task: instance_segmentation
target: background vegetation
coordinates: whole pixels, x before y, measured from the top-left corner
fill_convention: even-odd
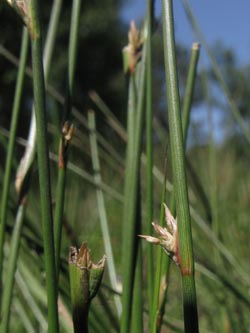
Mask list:
[[[91,306],[89,316],[89,332],[119,332],[121,301],[120,295],[124,281],[124,218],[126,210],[132,209],[126,198],[126,174],[131,166],[128,162],[129,139],[136,142],[136,138],[129,132],[128,103],[131,99],[131,77],[122,70],[122,49],[127,43],[128,28],[121,19],[119,15],[123,2],[117,0],[83,1],[81,7],[74,84],[71,94],[72,110],[68,120],[74,123],[74,134],[67,150],[67,167],[59,275],[59,304],[60,332],[72,332],[70,292],[67,260],[70,245],[80,246],[83,241],[87,241],[93,262],[97,262],[107,251],[107,238],[104,231],[107,226],[115,270],[115,284],[112,284],[112,272],[106,268],[101,287]],[[192,111],[197,107],[203,110],[204,116],[201,120],[189,124],[186,164],[194,249],[196,287],[200,332],[250,332],[249,309],[250,305],[249,224],[250,179],[249,168],[249,66],[239,67],[233,50],[226,49],[221,44],[214,47],[209,68],[198,67],[195,86]],[[35,159],[30,177],[26,208],[23,223],[11,306],[9,332],[47,332],[47,305],[43,242],[37,160]],[[162,203],[162,190],[167,176],[167,192],[164,200],[170,207],[171,195],[169,182],[173,182],[173,171],[171,163],[164,63],[162,19],[154,17],[152,23],[152,110],[153,174],[152,221],[159,222]],[[52,60],[47,82],[46,99],[53,213],[57,202],[58,167],[57,158],[62,126],[65,116],[66,103],[63,98],[69,95],[68,72],[69,33],[71,18],[71,1],[63,1]],[[3,188],[8,143],[10,139],[10,126],[22,36],[22,22],[6,2],[2,2],[0,12],[0,183]],[[7,269],[10,259],[9,250],[21,198],[15,191],[15,175],[27,142],[33,99],[31,72],[31,52],[28,52],[27,69],[23,85],[14,155],[12,160],[10,192],[8,198],[1,299],[8,280]],[[166,305],[161,332],[183,332],[182,290],[178,266],[171,264],[168,272]],[[148,209],[147,205],[146,158],[148,139],[144,130],[146,126],[143,119],[140,152],[141,162],[137,185],[140,200],[136,197],[136,213],[140,212],[142,225],[139,233],[147,234]],[[141,290],[144,301],[142,315],[144,331],[149,332],[152,319],[149,290],[147,244],[140,242],[143,249]],[[176,45],[181,107],[184,97],[191,49]],[[43,1],[41,8],[42,41],[44,46],[51,11],[51,1]],[[215,108],[221,120],[220,128],[214,127],[212,112]],[[156,271],[158,254],[157,248],[151,244],[153,253],[153,266]],[[223,131],[220,142],[215,142],[216,131]],[[190,24],[195,28],[194,18],[189,14]],[[94,110],[95,118],[91,123],[90,109]],[[161,281],[160,292],[165,290]],[[107,261],[109,266],[112,259],[108,256]],[[134,117],[134,126],[139,125]]]

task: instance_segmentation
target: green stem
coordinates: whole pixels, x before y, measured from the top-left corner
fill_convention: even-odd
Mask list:
[[[168,111],[170,134],[170,141],[175,194],[178,223],[179,253],[179,261],[182,278],[182,285],[185,331],[188,332],[198,332],[198,321],[195,286],[194,275],[194,265],[191,226],[187,188],[185,170],[184,147],[183,141],[181,120],[179,96],[176,62],[174,35],[173,10],[172,0],[162,0],[163,8],[163,25],[164,47],[165,69],[167,86],[168,106]]]
[[[23,198],[18,208],[15,224],[11,240],[9,251],[9,255],[7,265],[7,270],[6,274],[3,294],[1,310],[1,324],[0,329],[1,333],[7,333],[9,330],[9,322],[11,311],[11,306],[12,294],[14,282],[16,267],[20,243],[21,232],[22,228],[26,201],[26,198]]]
[[[184,149],[186,148],[187,142],[188,129],[190,121],[190,115],[193,97],[194,91],[197,68],[199,56],[200,46],[198,43],[194,43],[192,47],[191,56],[189,66],[187,81],[186,86],[183,103],[182,114],[182,131],[183,135]],[[171,211],[174,216],[176,208],[175,203],[175,198],[174,191],[172,191],[171,199],[170,204]]]
[[[38,2],[37,0],[33,0],[30,4],[30,14],[32,30],[31,34],[32,46],[32,58],[33,78],[34,100],[37,129],[37,144],[38,166],[40,190],[41,208],[41,213],[43,229],[43,235],[45,259],[46,282],[48,302],[48,333],[55,333],[59,332],[57,302],[57,292],[56,273],[54,247],[52,210],[51,199],[50,177],[49,162],[49,158],[47,126],[45,103],[45,91],[43,71],[42,58],[41,29]]]
[[[55,254],[56,260],[57,274],[59,277],[59,264],[60,260],[61,240],[62,233],[63,215],[64,209],[65,191],[66,181],[67,159],[67,153],[69,141],[65,140],[64,133],[62,133],[59,145],[59,166],[57,186],[56,195],[56,202],[54,227],[55,239]],[[65,120],[66,122],[69,118],[71,110],[71,100],[73,92],[73,88],[75,73],[76,61],[78,45],[78,35],[80,19],[80,12],[81,0],[74,0],[72,5],[71,24],[70,28],[69,51],[68,81],[68,93],[66,101],[66,111]]]
[[[146,217],[146,227],[145,231],[149,236],[152,232],[153,208],[153,176],[152,172],[153,166],[153,154],[152,131],[152,66],[152,25],[153,4],[154,4],[152,0],[147,0],[147,56],[146,79],[146,154],[147,158],[146,173],[146,210],[147,208]],[[152,311],[154,283],[153,276],[154,269],[153,260],[153,247],[150,243],[146,244],[147,262],[147,289],[148,293],[149,313],[150,318],[151,318]],[[150,319],[150,324],[152,322]]]
[[[74,0],[73,3],[71,19],[69,46],[69,58],[68,77],[69,87],[71,96],[72,96],[74,83],[75,73],[78,45],[79,25],[80,21],[81,5],[82,0]]]
[[[182,120],[183,133],[184,147],[186,146],[187,138],[187,133],[189,124],[190,114],[193,96],[196,73],[199,55],[199,44],[195,43],[192,47],[191,57],[190,61],[187,81],[183,103]],[[161,276],[165,276],[166,282],[167,287],[169,283],[169,268],[171,263],[169,257],[162,256],[161,267]],[[160,332],[161,327],[163,319],[164,312],[167,296],[167,292],[168,288],[166,288],[163,298],[162,302],[159,308],[157,322],[157,332]],[[174,216],[176,207],[175,206],[175,202],[174,189],[172,192],[170,203],[170,210]]]
[[[132,301],[133,277],[135,270],[135,241],[136,236],[135,232],[136,228],[136,219],[138,187],[139,172],[141,155],[141,149],[142,131],[143,109],[145,89],[145,72],[146,48],[144,47],[142,60],[140,65],[141,67],[141,71],[140,84],[138,88],[138,102],[134,119],[136,120],[136,125],[132,124],[131,127],[135,131],[130,133],[130,128],[128,128],[128,141],[133,140],[134,142],[130,143],[128,142],[128,147],[126,165],[125,196],[123,230],[123,275],[124,279],[122,299],[123,311],[121,321],[121,333],[126,333],[130,332],[130,318]],[[132,146],[133,154],[129,151]]]
[[[11,172],[13,162],[13,158],[15,143],[17,126],[18,122],[20,107],[21,95],[22,97],[23,84],[25,73],[25,68],[27,59],[29,39],[28,31],[24,27],[23,33],[20,59],[20,63],[18,73],[13,107],[12,112],[12,117],[10,129],[10,134],[6,160],[5,170],[3,184],[1,203],[0,228],[0,296],[2,293],[2,281],[3,257],[3,253],[5,234],[5,230],[7,219],[7,206],[10,188]]]
[[[199,54],[199,44],[195,43],[192,48],[191,58],[190,61],[188,75],[183,104],[182,121],[184,146],[186,145],[188,125],[189,125],[190,112],[194,90],[194,86],[196,73]],[[164,311],[166,301],[167,291],[167,287],[164,294],[163,298],[158,310],[158,303],[161,277],[165,276],[166,281],[166,285],[168,286],[169,273],[170,261],[169,257],[163,256],[160,248],[158,260],[160,269],[157,269],[157,281],[156,286],[158,286],[155,290],[154,313],[155,313],[153,321],[154,321],[154,327],[152,332],[160,332],[161,327],[163,319]],[[175,209],[175,200],[174,191],[172,191],[170,203],[170,210],[174,215]],[[161,212],[161,217],[160,221],[163,222],[164,218],[163,212]],[[164,202],[164,199],[161,201]]]
[[[182,115],[182,127],[183,135],[184,147],[186,147],[187,141],[187,136],[190,117],[190,113],[194,91],[195,80],[199,55],[199,49],[200,47],[198,43],[194,43],[192,47],[191,57],[189,67],[188,75],[183,104]],[[166,276],[166,284],[168,287],[169,281],[169,268],[171,263],[169,257],[163,256],[161,264],[161,270],[162,276]],[[163,319],[164,312],[167,296],[167,292],[168,288],[166,288],[162,302],[160,306],[159,311],[157,323],[157,332],[160,332],[161,327]],[[174,216],[176,208],[175,205],[175,201],[174,190],[172,192],[170,203],[170,210]]]
[[[44,73],[45,83],[47,84],[51,67],[51,61],[54,48],[57,31],[62,5],[62,0],[54,0],[51,12],[50,19],[47,36],[46,35],[46,40],[44,50],[43,60],[44,66]]]
[[[193,99],[194,90],[196,74],[197,70],[198,59],[199,59],[200,46],[198,43],[194,43],[192,47],[191,56],[189,66],[188,74],[185,92],[183,104],[182,115],[183,137],[184,146],[186,147],[187,142],[187,138],[190,115],[191,107]]]
[[[56,203],[54,217],[54,232],[55,240],[54,238],[55,246],[55,253],[56,267],[57,277],[59,277],[60,252],[61,248],[61,243],[62,227],[63,223],[64,201],[65,197],[66,177],[66,169],[63,165],[63,167],[59,167],[58,172],[57,184],[56,193]],[[60,158],[62,156],[59,156],[59,160]],[[60,150],[59,153],[60,155]]]
[[[108,265],[109,277],[111,285],[114,290],[117,290],[117,278],[114,259],[112,245],[111,247],[111,242],[109,228],[108,224],[103,191],[97,187],[96,191],[97,199],[97,205],[99,213],[102,232],[103,236],[105,252],[108,258]],[[102,182],[100,170],[100,163],[98,153],[98,148],[97,144],[96,131],[95,116],[94,112],[90,110],[88,113],[89,126],[90,134],[90,143],[92,162],[94,173],[94,178],[97,185]],[[121,313],[121,305],[120,298],[115,294],[114,299],[119,317]]]
[[[137,252],[136,265],[134,282],[133,295],[132,313],[131,328],[131,332],[142,333],[143,333],[143,298],[142,293],[143,291],[141,287],[143,279],[142,278],[142,245],[138,240],[137,248]]]
[[[159,301],[160,287],[162,274],[163,266],[163,261],[165,256],[163,256],[163,252],[161,247],[157,247],[156,258],[156,269],[155,278],[154,291],[152,307],[152,317],[150,317],[151,322],[150,325],[150,332],[153,333],[157,332],[158,325],[159,305]],[[167,174],[166,169],[164,173],[164,178],[161,197],[161,203],[165,202],[166,194],[166,182]],[[165,219],[164,206],[162,203],[160,213],[160,225],[163,227]],[[166,160],[165,162],[165,169],[166,167]],[[165,260],[168,260],[168,256],[167,259]]]
[[[71,289],[72,313],[74,328],[74,333],[88,333],[88,322],[89,306],[89,302],[88,298],[89,296],[88,285],[85,285],[85,280],[88,280],[88,274],[89,274],[87,269],[80,270],[76,265],[69,264],[70,283]]]
[[[45,44],[44,53],[44,77],[45,83],[47,86],[48,76],[50,72],[51,64],[51,59],[55,43],[56,34],[62,5],[62,0],[54,0],[49,24],[48,32]],[[36,147],[36,120],[35,116],[34,105],[32,107],[32,113],[28,138],[28,142],[26,146],[25,152],[22,159],[18,169],[17,174],[18,186],[21,187],[23,182],[25,179],[33,163],[35,157]],[[29,25],[30,27],[30,21],[28,18]]]

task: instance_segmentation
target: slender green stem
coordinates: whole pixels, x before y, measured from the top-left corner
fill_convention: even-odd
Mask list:
[[[44,72],[45,84],[47,84],[51,67],[51,61],[55,43],[60,15],[62,6],[62,0],[54,0],[51,12],[49,24],[48,31],[46,38],[46,40],[44,50],[43,60],[44,66]]]
[[[199,56],[200,46],[198,43],[194,43],[192,47],[190,62],[189,67],[187,80],[184,98],[182,112],[182,119],[183,135],[183,139],[184,145],[186,148],[188,130],[191,107],[193,98],[195,81]]]
[[[163,8],[163,25],[164,47],[165,69],[167,86],[168,106],[168,111],[170,134],[170,141],[173,173],[177,215],[178,221],[179,254],[179,261],[182,278],[182,286],[184,313],[185,332],[198,332],[198,321],[194,275],[194,265],[190,217],[185,168],[184,149],[182,131],[180,108],[178,84],[176,64],[173,16],[173,5],[171,0],[162,0]]]
[[[45,83],[47,86],[48,76],[50,72],[51,64],[51,60],[54,47],[57,30],[62,4],[62,0],[54,0],[49,24],[48,32],[45,44],[44,53],[44,60],[43,58],[44,66],[44,77]],[[22,159],[18,169],[17,174],[16,187],[20,188],[28,173],[33,163],[35,157],[36,147],[36,120],[34,106],[33,104],[32,109],[32,113],[28,138],[28,142],[26,146],[25,152]],[[27,22],[30,22],[29,18]]]
[[[147,208],[146,217],[146,227],[145,231],[149,236],[152,232],[153,208],[153,175],[152,171],[153,167],[153,154],[152,131],[152,65],[152,42],[153,6],[154,4],[152,0],[147,0],[147,55],[146,78],[146,154],[147,158],[146,173],[146,210]],[[150,319],[151,317],[152,311],[154,283],[153,276],[154,269],[153,260],[153,249],[152,244],[146,244],[147,258],[147,289],[148,293],[149,313]],[[149,325],[152,321],[150,320]]]
[[[65,194],[66,178],[67,162],[67,153],[69,141],[71,138],[73,127],[65,129],[67,133],[62,133],[59,145],[59,165],[57,186],[56,195],[55,222],[54,220],[55,229],[54,227],[55,239],[55,253],[56,259],[57,275],[59,275],[59,263],[60,259],[61,239],[63,219],[64,206]],[[76,61],[78,45],[78,35],[80,19],[80,12],[81,0],[74,0],[72,5],[71,24],[70,28],[69,51],[68,81],[68,90],[66,102],[66,108],[65,123],[69,119],[71,108],[71,100],[73,92],[73,88],[75,73]],[[65,139],[68,135],[70,136],[69,140]]]
[[[128,256],[133,256],[134,251],[135,247],[134,230],[135,226],[130,226],[130,229],[128,229],[128,220],[130,201],[129,191],[130,191],[132,185],[131,168],[131,162],[133,161],[133,157],[134,149],[133,151],[134,137],[135,133],[132,129],[134,128],[133,119],[135,118],[134,113],[136,112],[135,97],[134,98],[135,93],[132,82],[133,78],[130,77],[129,87],[128,108],[127,121],[127,125],[128,139],[126,149],[125,174],[124,195],[123,220],[123,249],[122,253],[123,261],[123,268],[124,274],[123,278],[126,279],[126,284],[123,285],[122,304],[122,318],[123,322],[121,322],[121,333],[125,333],[129,332],[130,326],[130,318],[132,303],[132,297],[134,265],[133,261],[129,263],[130,265],[128,269],[127,265]],[[128,246],[133,246],[133,248],[128,255],[128,252],[127,253]],[[132,237],[132,239],[128,239],[128,237]],[[125,259],[124,254],[126,257]]]
[[[56,203],[54,217],[54,225],[55,249],[56,267],[57,275],[59,278],[60,251],[61,247],[61,243],[62,227],[63,223],[64,201],[65,197],[66,177],[66,169],[63,165],[63,167],[59,167],[58,172],[57,186],[56,193]],[[61,154],[61,150],[60,149],[59,154]],[[64,164],[66,162],[64,157]],[[63,144],[61,143],[60,147]]]
[[[88,271],[85,267],[80,270],[76,265],[70,265],[69,268],[70,277],[71,295],[73,317],[74,329],[74,333],[88,333],[88,325],[89,305],[89,301],[88,299],[89,295],[88,284],[84,281],[88,279]]]
[[[187,80],[184,97],[183,103],[182,114],[182,131],[183,135],[184,149],[186,148],[187,143],[187,139],[188,129],[190,121],[190,115],[192,103],[194,91],[197,68],[198,63],[200,46],[198,43],[194,43],[192,47],[191,56],[190,60]],[[172,194],[170,204],[171,211],[174,215],[175,213],[176,207],[175,202],[175,198],[174,191],[172,191]]]
[[[159,300],[160,288],[162,273],[163,253],[162,248],[158,247],[157,249],[156,258],[156,268],[154,290],[153,300],[152,313],[150,328],[150,332],[153,333],[157,332],[158,325],[159,305]],[[162,189],[161,202],[165,202],[166,194],[166,180],[167,176],[166,167],[166,162],[165,160],[165,165],[164,180]],[[162,226],[164,225],[165,217],[164,210],[164,206],[162,203],[160,213],[160,225]],[[167,259],[168,261],[168,256]]]
[[[138,236],[135,241],[135,270],[133,286],[133,296],[132,309],[131,330],[132,332],[143,333],[143,291],[141,287],[143,281],[142,274],[143,276],[142,269],[143,265],[142,258],[142,245]],[[142,222],[141,213],[141,190],[140,179],[137,179],[138,188],[138,192],[136,200],[136,235],[141,234],[141,226]]]
[[[74,0],[73,3],[71,21],[70,31],[69,58],[69,65],[68,69],[69,81],[69,88],[72,95],[74,82],[76,64],[78,45],[79,25],[80,21],[81,5],[82,0]]]
[[[159,297],[159,300],[161,300],[161,302],[159,305],[158,315],[157,320],[157,333],[160,333],[162,327],[166,304],[168,291],[170,273],[170,269],[171,261],[169,257],[163,255],[162,257],[162,261],[161,265],[162,269],[162,277],[165,277],[161,281]]]
[[[30,3],[30,16],[32,28],[31,34],[32,46],[32,57],[33,79],[34,99],[36,120],[37,124],[37,145],[38,163],[39,179],[41,206],[41,211],[43,230],[43,234],[45,258],[46,281],[48,302],[48,333],[59,333],[57,303],[57,292],[56,273],[54,247],[52,210],[51,199],[50,177],[49,162],[49,157],[47,127],[45,103],[45,91],[43,71],[42,58],[41,29],[38,2],[39,1],[35,0]]]
[[[6,274],[3,294],[1,310],[1,322],[0,329],[1,333],[7,333],[9,330],[9,322],[11,311],[11,306],[12,294],[14,282],[16,267],[20,243],[21,232],[23,223],[25,207],[26,202],[26,198],[23,198],[18,208],[14,229],[12,234],[10,247],[9,250],[9,255],[7,265],[7,270]]]
[[[199,44],[195,43],[192,47],[192,49],[189,67],[187,80],[184,98],[182,112],[182,126],[184,147],[186,147],[187,141],[187,137],[190,115],[191,108],[194,91],[195,80],[196,74],[199,55]],[[163,256],[162,259],[162,276],[166,276],[166,284],[168,287],[169,281],[169,268],[171,263],[169,257]],[[166,288],[162,302],[159,309],[159,313],[157,323],[158,324],[157,328],[157,332],[160,332],[160,330],[164,313],[165,304],[167,297],[167,288]],[[171,196],[170,205],[170,210],[174,216],[175,215],[176,205],[174,191],[173,189]]]
[[[143,291],[141,287],[142,283],[142,246],[140,242],[139,241],[137,245],[138,247],[137,252],[136,265],[134,282],[133,295],[132,315],[131,326],[131,332],[143,333],[143,294],[142,296]]]
[[[22,93],[26,62],[27,60],[29,36],[26,28],[24,28],[22,39],[21,53],[20,58],[20,65],[19,67],[13,107],[9,142],[7,153],[3,185],[1,202],[0,225],[0,295],[2,294],[1,290],[2,282],[3,253],[5,235],[5,231],[7,216],[7,205],[9,194],[11,175],[11,171],[13,163],[14,145],[15,147],[16,132],[18,121],[20,108],[20,104]]]
[[[108,268],[111,285],[114,290],[117,290],[117,278],[115,265],[112,246],[107,218],[104,198],[103,191],[99,188],[96,189],[97,201],[97,205],[99,213],[102,232],[103,236],[105,252],[108,258]],[[94,178],[97,185],[102,182],[100,170],[100,163],[99,159],[96,132],[95,116],[94,112],[90,110],[88,113],[89,126],[90,132],[90,143],[92,162],[94,173]],[[119,316],[121,313],[121,302],[119,297],[116,294],[114,298],[118,314]]]
[[[126,160],[126,173],[126,182],[128,181],[129,186],[125,186],[125,199],[129,202],[124,204],[123,249],[123,275],[124,279],[122,301],[123,309],[121,321],[121,333],[126,333],[130,332],[130,318],[132,301],[133,279],[135,268],[135,240],[136,236],[135,232],[136,228],[136,219],[138,187],[139,171],[141,155],[142,125],[145,88],[145,72],[146,48],[144,47],[142,60],[140,65],[141,67],[141,71],[140,84],[138,88],[138,103],[136,109],[136,113],[135,117],[136,121],[136,127],[132,124],[131,128],[135,128],[135,132],[130,132],[130,128],[128,128],[128,140],[135,140],[130,144],[128,141],[128,146],[133,147],[133,155],[127,150],[127,158],[131,160]]]
[[[183,104],[182,117],[182,129],[183,133],[184,147],[186,146],[187,138],[187,133],[189,124],[190,114],[194,89],[195,80],[199,55],[199,44],[195,43],[192,47],[191,57],[189,67],[188,75]],[[169,281],[169,268],[171,263],[170,258],[165,256],[160,256],[162,257],[161,266],[160,264],[161,270],[161,275],[166,277],[166,284],[168,287]],[[160,331],[163,319],[165,305],[167,297],[167,292],[168,288],[166,288],[163,298],[162,302],[159,308],[157,322],[157,332],[161,332]],[[170,204],[170,210],[174,215],[175,209],[175,202],[174,189],[172,192]],[[159,277],[157,282],[160,283]]]

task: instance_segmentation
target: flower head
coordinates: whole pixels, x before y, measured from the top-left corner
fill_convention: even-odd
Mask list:
[[[131,21],[130,25],[130,29],[128,33],[128,45],[123,49],[124,61],[124,69],[126,73],[128,72],[132,75],[135,71],[137,63],[140,61],[142,53],[143,37],[142,39],[141,33],[136,27],[134,21]]]
[[[177,219],[174,218],[171,213],[167,206],[167,205],[164,204],[165,210],[165,217],[167,228],[163,227],[156,223],[152,222],[152,224],[156,233],[158,234],[158,238],[150,236],[144,235],[138,235],[143,238],[149,242],[157,245],[161,245],[165,252],[173,259],[175,263],[179,265],[178,254],[178,238]]]

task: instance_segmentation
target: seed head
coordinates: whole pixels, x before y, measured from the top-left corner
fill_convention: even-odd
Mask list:
[[[128,45],[123,49],[124,61],[124,71],[127,73],[133,74],[135,71],[137,63],[139,62],[141,58],[142,52],[141,53],[143,43],[143,39],[139,30],[137,29],[134,21],[131,21],[130,25],[130,29],[128,33]]]
[[[152,224],[156,233],[158,234],[158,238],[150,236],[144,235],[138,235],[143,238],[149,242],[157,245],[161,245],[164,250],[174,261],[177,265],[179,265],[178,256],[178,236],[177,221],[172,215],[170,211],[167,206],[167,205],[164,204],[165,210],[165,217],[167,228],[163,227],[156,223],[152,222]]]

